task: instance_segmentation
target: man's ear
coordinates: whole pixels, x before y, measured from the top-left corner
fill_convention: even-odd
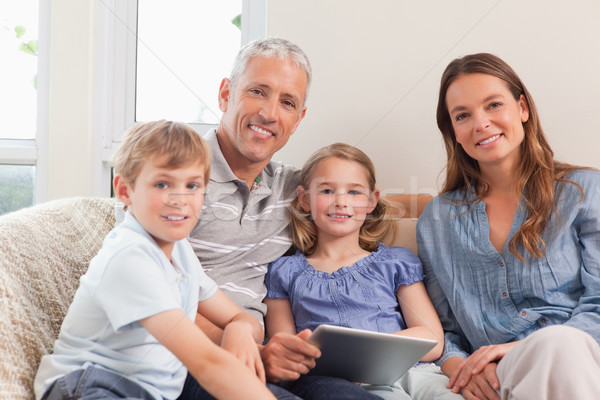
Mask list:
[[[219,107],[222,112],[226,112],[230,98],[232,94],[232,89],[230,80],[228,78],[224,78],[220,85],[218,99]]]
[[[298,198],[298,202],[301,208],[306,212],[310,212],[311,208],[310,207],[310,202],[309,197],[307,192],[303,186],[299,185],[296,190]]]
[[[129,194],[130,189],[130,185],[118,174],[116,174],[113,179],[113,183],[115,194],[122,203],[126,205],[131,205],[130,192]]]
[[[301,121],[304,117],[306,113],[307,108],[305,105],[302,110],[298,115],[296,120],[294,123],[292,130],[292,134],[295,132]]]

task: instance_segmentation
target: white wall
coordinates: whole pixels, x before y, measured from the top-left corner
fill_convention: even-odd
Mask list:
[[[404,192],[437,193],[444,179],[440,174],[445,162],[445,152],[435,120],[435,110],[440,78],[445,67],[454,58],[474,52],[491,52],[501,57],[515,69],[530,90],[539,109],[543,126],[558,159],[572,163],[600,167],[600,3],[594,0],[564,2],[541,0],[465,0],[439,1],[407,0],[274,0],[268,2],[267,35],[284,37],[300,45],[308,55],[313,66],[314,82],[309,97],[306,117],[286,147],[277,154],[276,158],[300,166],[313,150],[336,141],[344,141],[358,146],[370,155],[377,167],[379,186],[384,192]]]
[[[558,158],[569,162],[600,167],[600,75],[600,3],[595,0],[564,2],[541,0],[370,0],[268,0],[267,35],[288,38],[301,46],[311,59],[314,75],[306,117],[289,143],[275,158],[300,166],[312,151],[336,141],[344,141],[359,146],[374,159],[379,175],[379,187],[386,193],[417,192],[435,194],[441,185],[445,154],[435,120],[438,85],[443,69],[455,57],[479,51],[492,52],[505,59],[519,73],[536,100],[544,126]],[[52,0],[50,25],[49,132],[50,153],[48,162],[49,198],[77,195],[97,195],[90,184],[95,173],[94,153],[99,145],[93,134],[97,121],[93,75],[101,72],[103,57],[95,57],[98,40],[94,35],[95,14],[101,5],[97,0]]]

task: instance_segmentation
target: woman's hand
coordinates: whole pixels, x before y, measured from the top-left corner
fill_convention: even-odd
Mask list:
[[[495,372],[495,362],[499,360],[519,342],[512,342],[504,344],[483,346],[458,365],[450,377],[448,387],[455,393],[459,393],[473,381],[475,381],[475,386],[471,386],[470,392],[476,392],[480,391],[488,386],[494,390],[499,390],[500,385]],[[471,379],[475,376],[479,376],[475,380]],[[494,363],[494,365],[490,367],[490,363]],[[484,399],[490,397],[483,397]]]
[[[491,382],[498,382],[496,374],[496,370],[497,364],[492,362],[485,366],[482,372],[472,375],[467,385],[460,390],[460,392],[466,400],[499,400],[500,398],[497,393],[497,389],[493,387],[494,383]]]

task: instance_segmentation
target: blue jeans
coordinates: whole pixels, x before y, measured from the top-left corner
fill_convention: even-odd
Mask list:
[[[192,375],[188,373],[183,390],[178,400],[213,400],[216,399],[203,388],[200,386]],[[300,398],[292,394],[283,388],[271,383],[267,383],[267,387],[278,400],[301,400]],[[231,383],[235,385],[235,382]]]
[[[368,400],[374,399],[382,400],[380,397],[365,390],[361,386],[342,378],[314,375],[303,375],[297,380],[280,382],[279,385],[289,391],[305,400]]]
[[[120,375],[105,369],[92,366],[82,369],[78,369],[56,380],[46,391],[41,400],[67,400],[76,399],[86,400],[117,399],[156,400],[153,396],[142,387],[136,383]]]

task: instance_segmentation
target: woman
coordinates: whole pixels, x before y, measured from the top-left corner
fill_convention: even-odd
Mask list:
[[[442,192],[427,207],[417,226],[419,252],[427,277],[427,288],[445,329],[445,350],[438,363],[449,380],[447,387],[469,399],[588,399],[597,398],[600,388],[597,378],[600,371],[600,194],[600,172],[555,161],[541,126],[533,99],[514,71],[498,57],[482,52],[451,61],[443,74],[437,108],[437,120],[447,151],[446,179]],[[420,393],[411,393],[418,400]]]

